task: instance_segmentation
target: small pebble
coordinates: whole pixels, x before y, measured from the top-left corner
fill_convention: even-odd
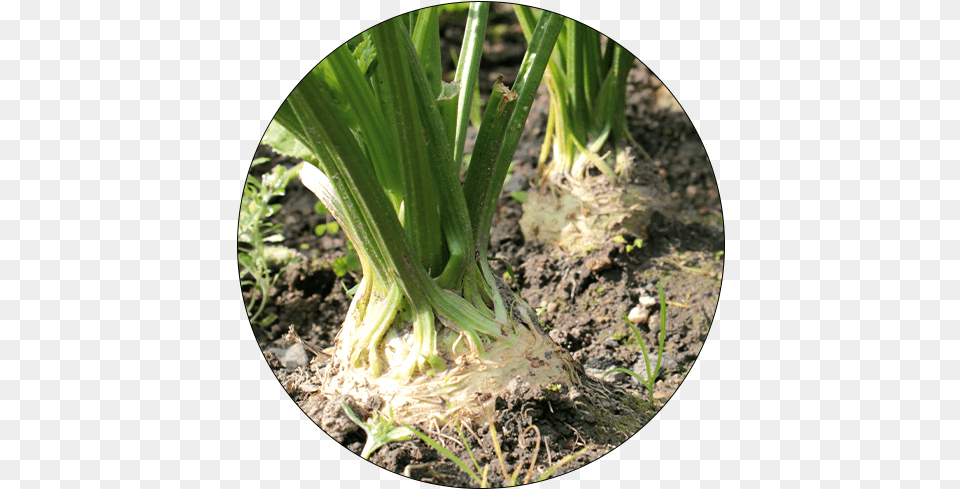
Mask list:
[[[639,298],[639,306],[642,308],[650,308],[656,305],[658,301],[656,298],[648,296],[644,296]]]
[[[686,188],[686,193],[688,197],[694,197],[698,194],[698,190],[695,186],[691,185]]]
[[[646,307],[636,306],[630,310],[628,314],[628,318],[634,325],[641,324],[645,323],[649,316],[649,312]]]
[[[553,302],[548,302],[546,306],[546,311],[549,313],[554,313],[557,311],[558,307],[557,303]]]
[[[659,375],[662,376],[669,372],[678,370],[679,364],[677,360],[671,355],[665,352],[662,357],[659,371]],[[644,379],[647,377],[646,370],[646,365],[643,359],[639,360],[630,368]],[[656,350],[649,353],[651,369],[656,366],[657,358],[657,353]],[[663,380],[662,379],[658,381],[658,383]]]

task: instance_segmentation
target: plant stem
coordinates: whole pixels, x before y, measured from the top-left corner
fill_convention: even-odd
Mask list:
[[[433,275],[440,275],[443,266],[440,225],[436,199],[426,155],[424,132],[416,107],[413,83],[408,66],[416,61],[408,58],[404,45],[405,38],[410,39],[401,24],[394,20],[388,20],[374,27],[371,32],[378,51],[379,70],[390,83],[382,83],[381,92],[387,108],[385,117],[396,125],[399,138],[401,164],[401,178],[404,189],[404,227],[421,264]]]
[[[439,215],[450,255],[445,267],[438,280],[440,286],[444,288],[453,288],[459,285],[467,268],[465,258],[469,252],[469,240],[473,235],[467,204],[460,186],[457,166],[451,161],[449,141],[438,109],[430,96],[427,85],[426,73],[415,63],[410,63],[409,68],[412,77],[418,111],[421,115],[427,141],[427,152],[430,169],[439,198],[440,211]],[[408,55],[412,55],[414,47],[408,40],[405,42]]]
[[[475,2],[470,4],[461,54],[456,73],[455,80],[460,86],[460,94],[457,107],[457,122],[453,156],[454,169],[459,173],[466,139],[467,124],[469,120],[474,95],[477,85],[477,78],[489,11],[489,2]]]
[[[533,31],[525,57],[521,66],[515,86],[516,94],[515,106],[507,123],[502,142],[493,167],[482,172],[468,172],[465,184],[467,192],[476,184],[484,194],[483,199],[473,201],[481,203],[476,213],[480,218],[475,225],[477,251],[481,259],[485,259],[493,216],[498,204],[498,197],[511,161],[542,77],[550,58],[549,54],[554,46],[563,22],[563,17],[548,11],[543,11]],[[488,104],[487,111],[495,109],[492,104]],[[474,215],[473,208],[470,216]]]

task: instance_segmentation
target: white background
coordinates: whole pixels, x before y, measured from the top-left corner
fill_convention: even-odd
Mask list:
[[[258,488],[263,481],[325,481],[323,487],[412,487],[418,484],[365,463],[328,438],[291,402],[264,362],[247,322],[238,286],[235,252],[236,221],[245,173],[263,130],[279,105],[303,74],[338,44],[382,19],[435,2],[349,0],[288,2],[124,1],[81,2],[33,0],[4,4],[0,18],[0,411],[0,479],[101,486],[103,481],[160,481],[171,487],[223,479]],[[958,128],[960,2],[638,1],[534,2],[585,22],[619,40],[658,74],[681,102],[701,134],[719,180],[726,226],[726,268],[719,309],[701,357],[675,396],[653,422],[617,451],[544,487],[594,487],[590,481],[660,480],[663,486],[698,486],[707,481],[738,488],[744,481],[796,481],[811,487],[838,480],[921,481],[929,485],[960,478],[960,375],[958,317],[960,288]]]

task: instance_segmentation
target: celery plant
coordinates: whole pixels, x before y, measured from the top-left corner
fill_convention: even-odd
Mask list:
[[[617,235],[629,234],[642,238],[653,211],[667,208],[665,190],[655,184],[639,185],[627,178],[629,163],[628,143],[641,154],[647,155],[630,135],[625,122],[626,79],[636,59],[621,46],[609,39],[604,44],[598,31],[567,18],[558,36],[558,41],[548,64],[546,82],[550,98],[550,108],[545,138],[538,165],[539,192],[530,192],[523,203],[524,212],[519,224],[526,239],[555,244],[569,252],[584,253]],[[515,10],[526,37],[531,38],[534,26],[544,12],[515,4]],[[602,174],[593,177],[588,170],[596,167]],[[606,145],[613,150],[600,155]]]
[[[548,67],[547,85],[550,96],[550,108],[547,131],[539,162],[538,174],[556,180],[564,177],[582,180],[590,166],[595,166],[611,178],[616,178],[607,158],[597,154],[606,142],[610,142],[614,149],[617,172],[621,171],[626,162],[625,146],[621,142],[622,137],[630,138],[624,117],[625,109],[626,78],[636,58],[618,44],[609,39],[603,48],[600,33],[593,29],[571,19],[566,19]],[[540,12],[523,5],[514,5],[515,10],[525,35],[529,39]],[[551,164],[545,165],[552,146],[553,156]]]
[[[414,421],[453,415],[476,417],[491,406],[496,394],[517,377],[534,388],[559,382],[569,385],[578,381],[568,355],[544,336],[534,313],[518,296],[495,279],[486,260],[491,224],[500,191],[532,102],[563,24],[560,16],[545,12],[531,29],[529,46],[513,90],[498,82],[488,101],[464,183],[459,178],[465,135],[472,104],[489,4],[471,3],[455,81],[448,83],[441,79],[436,7],[381,23],[359,38],[337,49],[306,76],[280,108],[262,142],[312,163],[301,170],[301,178],[331,212],[356,249],[364,275],[336,341],[330,377],[324,384],[323,394],[373,392],[387,400],[399,420]]]

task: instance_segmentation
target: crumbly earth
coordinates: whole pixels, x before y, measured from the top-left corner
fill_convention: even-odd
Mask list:
[[[538,192],[532,184],[546,123],[547,98],[543,92],[534,103],[509,182],[505,186],[491,236],[491,251],[499,260],[491,263],[536,311],[550,338],[570,352],[590,381],[585,388],[542,392],[540,400],[497,399],[494,420],[457,431],[456,426],[419,426],[472,468],[471,452],[481,470],[489,464],[487,479],[491,486],[507,485],[496,448],[497,443],[507,473],[512,474],[522,464],[517,482],[523,482],[529,473],[532,481],[567,457],[573,458],[553,472],[554,476],[582,466],[604,455],[641,429],[672,396],[693,365],[705,341],[717,307],[723,270],[724,230],[718,189],[710,163],[695,129],[654,75],[638,62],[629,79],[627,118],[632,134],[649,156],[635,155],[636,174],[666,188],[672,212],[653,214],[640,247],[635,246],[636,235],[603,243],[586,252],[569,254],[547,244],[525,240],[518,224],[524,208],[512,195],[516,191]],[[338,277],[332,264],[347,252],[343,233],[318,237],[313,228],[333,218],[314,212],[315,197],[295,179],[279,202],[284,207],[273,219],[283,225],[284,246],[298,250],[302,257],[277,283],[262,317],[278,316],[270,326],[253,325],[253,331],[269,365],[290,396],[328,435],[359,455],[367,434],[346,416],[340,404],[346,402],[362,420],[370,416],[353,399],[324,399],[316,396],[327,360],[284,336],[292,324],[304,343],[321,350],[331,346],[351,300],[345,291],[357,283],[355,270]],[[391,471],[428,482],[459,487],[479,486],[461,468],[418,439],[383,445],[369,460]],[[659,281],[666,295],[665,349],[650,403],[648,389],[628,374],[616,373],[599,380],[610,369],[622,366],[647,377],[641,347],[621,314],[631,312],[653,364],[662,311],[656,294]],[[522,56],[522,38],[506,31],[500,53],[504,65],[518,64],[511,57]],[[274,164],[296,164],[261,147],[257,156],[271,156],[272,162],[253,168],[257,177]],[[496,78],[497,66],[483,66],[484,77]],[[447,30],[444,43],[463,34]],[[589,394],[596,389],[606,393],[605,400]],[[377,406],[378,399],[364,399],[362,404]],[[514,270],[511,279],[504,262]]]

